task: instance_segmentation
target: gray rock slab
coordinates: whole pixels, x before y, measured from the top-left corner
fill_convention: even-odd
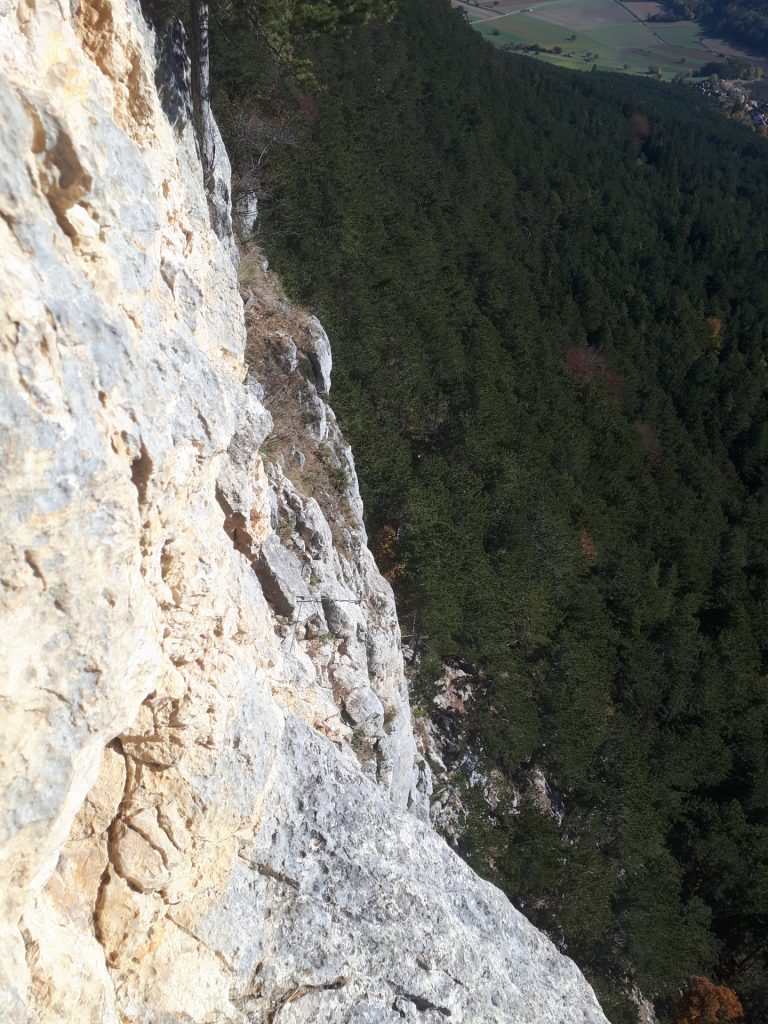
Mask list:
[[[265,596],[277,615],[295,618],[301,605],[310,600],[310,594],[302,575],[302,567],[295,555],[284,547],[275,535],[270,535],[263,545],[254,566]]]
[[[292,1000],[280,1016],[297,1024],[337,1024],[340,1020],[467,1024],[606,1024],[593,992],[575,965],[513,907],[500,891],[474,874],[427,825],[394,810],[374,785],[342,762],[333,746],[289,716],[279,752],[279,767],[261,828],[244,856],[243,872],[255,878],[260,916],[269,920],[264,965],[259,974],[261,994],[255,1005],[263,1009]],[[209,920],[213,940],[217,921]]]

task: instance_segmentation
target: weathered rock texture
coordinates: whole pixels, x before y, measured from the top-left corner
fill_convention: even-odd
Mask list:
[[[136,5],[119,0],[82,0],[75,14],[53,0],[0,5],[0,454],[0,631],[3,641],[0,775],[0,1018],[5,1022],[359,1022],[604,1021],[585,979],[490,886],[477,879],[417,815],[424,814],[392,594],[367,550],[352,459],[323,397],[330,384],[330,351],[320,325],[272,296],[261,272],[253,274],[248,343],[229,242],[213,232],[184,92],[187,73],[178,33],[165,48],[167,69],[156,77],[154,40]]]

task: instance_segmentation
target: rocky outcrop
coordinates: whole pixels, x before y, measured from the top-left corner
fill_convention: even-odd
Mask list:
[[[418,753],[429,767],[430,804],[429,820],[451,845],[458,846],[470,827],[478,827],[471,821],[470,805],[483,809],[484,828],[491,833],[505,817],[514,816],[526,805],[555,820],[558,826],[563,826],[565,808],[562,796],[551,786],[541,768],[532,763],[510,776],[495,768],[488,768],[482,750],[470,742],[472,717],[486,697],[483,673],[470,667],[449,663],[442,666],[442,673],[430,690],[431,703],[416,708],[420,713],[415,722],[414,734]],[[405,652],[411,666],[419,657],[407,647]],[[495,871],[491,858],[488,864],[492,878]],[[465,797],[474,790],[471,804]]]
[[[246,325],[228,239],[214,232],[185,94],[187,72],[179,35],[158,46],[134,2],[83,0],[74,14],[52,0],[12,1],[0,7],[0,453],[0,631],[3,641],[0,783],[0,1020],[11,1022],[196,1022],[571,1021],[604,1021],[585,979],[492,888],[475,877],[423,822],[426,785],[416,763],[393,597],[368,551],[353,461],[327,404],[331,352],[320,324],[286,304],[255,261]],[[167,62],[158,75],[153,55],[163,51]]]

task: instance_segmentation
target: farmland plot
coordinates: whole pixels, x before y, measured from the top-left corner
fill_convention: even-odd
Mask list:
[[[768,61],[762,57],[718,40],[705,40],[699,25],[693,22],[650,22],[645,19],[664,10],[658,0],[639,0],[622,3],[618,0],[524,0],[481,0],[480,6],[454,0],[455,5],[463,8],[474,27],[495,45],[509,49],[530,47],[539,59],[565,67],[585,69],[615,70],[638,74],[650,74],[670,80],[677,75],[694,72],[700,67],[726,55],[741,56],[768,69]]]

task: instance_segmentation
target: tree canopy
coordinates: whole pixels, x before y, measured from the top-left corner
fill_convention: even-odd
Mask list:
[[[224,127],[237,103],[291,129],[260,162],[262,241],[290,291],[321,315],[334,345],[334,406],[354,447],[373,546],[395,584],[401,616],[422,640],[423,686],[442,657],[474,664],[482,690],[467,727],[474,756],[514,781],[535,765],[543,770],[565,809],[560,824],[532,807],[500,807],[493,816],[477,803],[462,853],[497,883],[587,971],[614,1022],[635,1019],[625,995],[633,983],[668,1009],[690,979],[708,977],[735,989],[749,1024],[765,1024],[768,1005],[768,427],[768,178],[763,140],[717,116],[692,92],[605,73],[573,74],[491,50],[443,0],[402,1],[392,24],[358,26],[345,38],[294,39],[297,59],[311,55],[317,87],[313,94],[289,78],[257,76],[253,60],[219,62],[218,93]]]

